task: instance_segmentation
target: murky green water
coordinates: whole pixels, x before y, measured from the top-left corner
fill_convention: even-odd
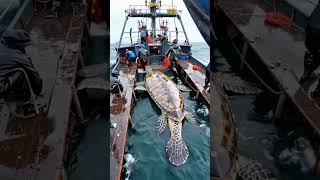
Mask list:
[[[68,164],[68,180],[90,180],[97,179],[106,180],[108,176],[106,168],[108,163],[107,161],[108,157],[107,150],[106,152],[107,144],[106,138],[107,136],[107,115],[100,113],[92,113],[88,118],[89,122],[82,124],[77,124],[74,131],[70,148],[71,151]]]
[[[169,131],[168,127],[160,136],[155,133],[155,124],[161,112],[148,94],[145,92],[139,95],[133,110],[132,115],[134,127],[129,129],[128,133],[125,153],[130,154],[135,158],[135,162],[132,165],[132,172],[129,180],[169,180],[186,179],[205,180],[209,179],[210,171],[210,133],[208,116],[204,113],[199,111],[203,110],[201,102],[198,102],[194,99],[195,93],[185,92],[183,94],[185,101],[186,110],[190,112],[195,112],[199,120],[203,123],[202,125],[192,124],[184,120],[183,129],[183,138],[189,150],[189,157],[186,163],[182,166],[178,167],[171,165],[167,158],[165,151],[165,147],[169,137]]]

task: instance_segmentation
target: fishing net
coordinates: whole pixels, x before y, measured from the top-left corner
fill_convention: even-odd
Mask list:
[[[267,169],[263,167],[263,165],[259,162],[255,160],[246,158],[241,156],[239,159],[240,164],[239,175],[243,180],[276,180],[276,179],[270,170]]]

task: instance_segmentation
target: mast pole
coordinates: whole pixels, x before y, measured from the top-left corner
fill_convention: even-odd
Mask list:
[[[118,50],[120,48],[123,36],[125,30],[126,24],[128,20],[128,16],[126,16],[125,22],[121,33],[120,40],[119,39]]]
[[[156,30],[156,14],[157,6],[152,6],[150,7],[151,17],[151,26],[152,30],[151,31],[153,35],[153,38],[155,38]],[[156,4],[156,0],[151,0],[151,2],[153,5]]]
[[[188,45],[190,45],[188,37],[186,32],[182,21],[180,15],[177,15],[178,20],[179,20],[184,33],[186,38],[187,44]]]

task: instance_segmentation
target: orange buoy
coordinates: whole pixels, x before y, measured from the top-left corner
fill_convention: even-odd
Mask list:
[[[171,63],[169,57],[170,56],[168,56],[164,58],[163,62],[162,62],[165,67],[168,68],[170,67]]]
[[[193,69],[195,70],[199,70],[199,72],[202,68],[201,67],[197,65],[193,65]]]
[[[275,26],[282,27],[291,27],[292,25],[292,20],[288,17],[280,13],[274,12],[270,12],[272,13],[267,13],[265,18],[265,22],[268,24]]]

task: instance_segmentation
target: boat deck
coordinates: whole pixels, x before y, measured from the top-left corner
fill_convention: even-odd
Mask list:
[[[43,85],[46,90],[46,94],[38,100],[45,112],[35,117],[24,118],[9,116],[10,112],[4,105],[0,113],[1,116],[0,141],[0,179],[5,180],[13,179],[18,180],[32,179],[33,180],[41,180],[45,179],[50,180],[58,180],[62,178],[64,150],[68,126],[69,110],[72,96],[69,92],[74,82],[77,65],[77,53],[80,49],[80,44],[82,36],[82,20],[78,17],[73,17],[71,13],[57,19],[46,19],[40,16],[34,15],[26,27],[30,32],[31,38],[33,42],[32,46],[27,49],[27,53],[31,58],[35,66],[43,80]],[[71,22],[74,22],[70,27]]]
[[[232,0],[225,0],[220,3],[220,9],[223,15],[223,17],[229,21],[227,28],[228,34],[239,51],[244,61],[255,69],[260,77],[265,79],[273,89],[275,94],[286,94],[311,125],[320,136],[320,124],[319,120],[320,114],[320,109],[315,100],[308,95],[311,88],[314,88],[314,81],[310,87],[301,87],[297,77],[301,76],[303,72],[303,64],[305,48],[304,41],[304,32],[289,28],[285,28],[275,27],[265,24],[264,20],[266,12],[272,12],[272,8],[266,5],[265,1],[249,0],[244,0],[240,1]],[[276,82],[278,89],[270,84]]]
[[[210,94],[204,89],[205,81],[205,71],[204,69],[198,70],[194,70],[192,66],[197,64],[193,62],[190,58],[190,60],[178,60],[178,64],[181,68],[184,78],[187,78],[196,89],[201,95],[204,99],[206,103],[206,104],[210,106]]]
[[[110,97],[110,123],[114,126],[110,130],[110,151],[111,149],[110,158],[110,180],[120,180],[123,160],[126,141],[126,138],[129,120],[131,116],[131,107],[133,99],[134,87],[136,71],[136,66],[131,66],[127,67],[126,65],[119,64],[118,70],[120,74],[118,78],[122,82],[123,88],[122,97],[116,98],[113,96]]]

